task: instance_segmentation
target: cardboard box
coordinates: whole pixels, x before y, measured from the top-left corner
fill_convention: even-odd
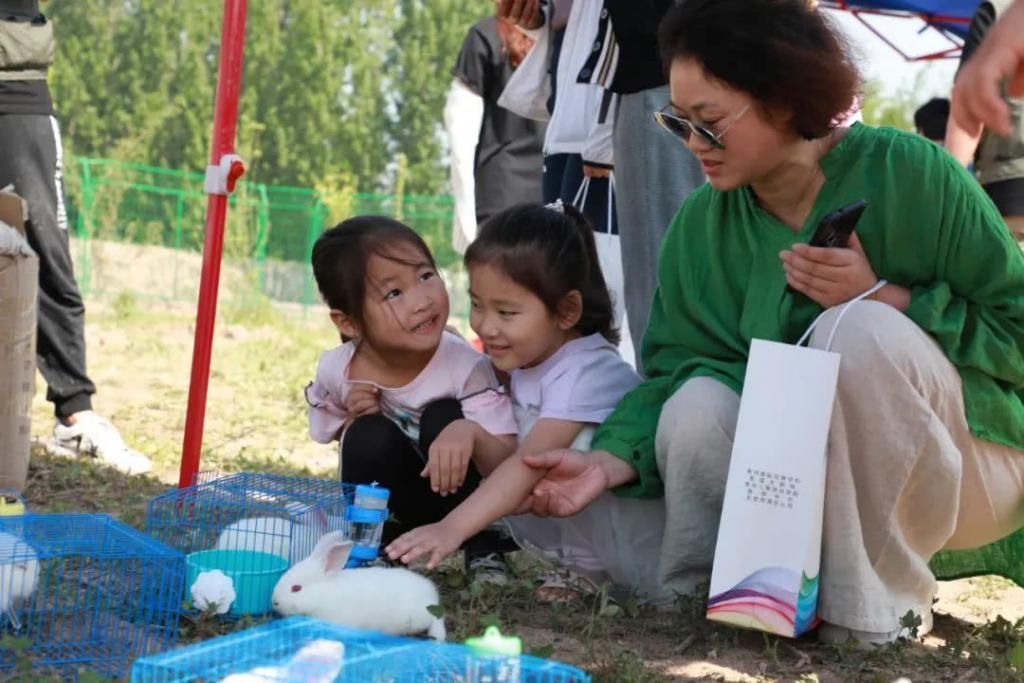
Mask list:
[[[31,405],[35,391],[38,282],[38,259],[25,238],[27,207],[20,197],[8,191],[0,191],[0,488],[11,488],[21,491],[26,483],[31,443]]]

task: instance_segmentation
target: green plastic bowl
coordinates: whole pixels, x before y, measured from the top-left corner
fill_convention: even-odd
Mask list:
[[[229,611],[230,616],[240,616],[265,614],[271,611],[273,590],[280,578],[288,568],[288,561],[276,554],[247,550],[225,550],[213,549],[189,553],[186,558],[187,572],[186,591],[189,591],[199,574],[206,571],[219,570],[232,579],[236,597]]]

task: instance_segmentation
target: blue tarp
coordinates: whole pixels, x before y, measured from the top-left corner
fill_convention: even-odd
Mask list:
[[[848,0],[847,4],[851,10],[860,8],[905,11],[917,13],[927,20],[929,15],[940,17],[955,17],[969,21],[981,0]],[[967,23],[959,24],[952,24],[939,21],[928,21],[933,25],[950,31],[961,37],[966,37],[968,27]]]

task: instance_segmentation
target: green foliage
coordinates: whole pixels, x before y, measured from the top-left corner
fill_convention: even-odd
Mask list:
[[[329,177],[344,179],[361,192],[393,190],[395,161],[401,153],[408,161],[405,191],[415,195],[441,192],[446,180],[441,134],[441,113],[454,59],[470,26],[492,9],[478,0],[403,0],[397,4],[375,0],[268,0],[249,4],[238,132],[238,151],[249,162],[250,178],[266,183],[314,187]],[[206,164],[217,74],[222,3],[203,0],[134,0],[112,3],[105,0],[53,0],[48,7],[58,35],[58,55],[50,78],[70,152],[179,169],[201,170]]]
[[[929,98],[921,96],[925,89],[926,71],[920,71],[911,84],[904,84],[892,94],[884,93],[880,82],[873,81],[866,84],[863,98],[861,103],[864,122],[876,126],[886,126],[909,131],[915,131],[913,117],[915,110]]]

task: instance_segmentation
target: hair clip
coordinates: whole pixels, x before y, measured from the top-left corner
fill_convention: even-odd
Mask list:
[[[545,205],[544,208],[550,210],[554,211],[561,214],[564,214],[564,207],[563,203],[561,199],[557,199],[553,202]]]

